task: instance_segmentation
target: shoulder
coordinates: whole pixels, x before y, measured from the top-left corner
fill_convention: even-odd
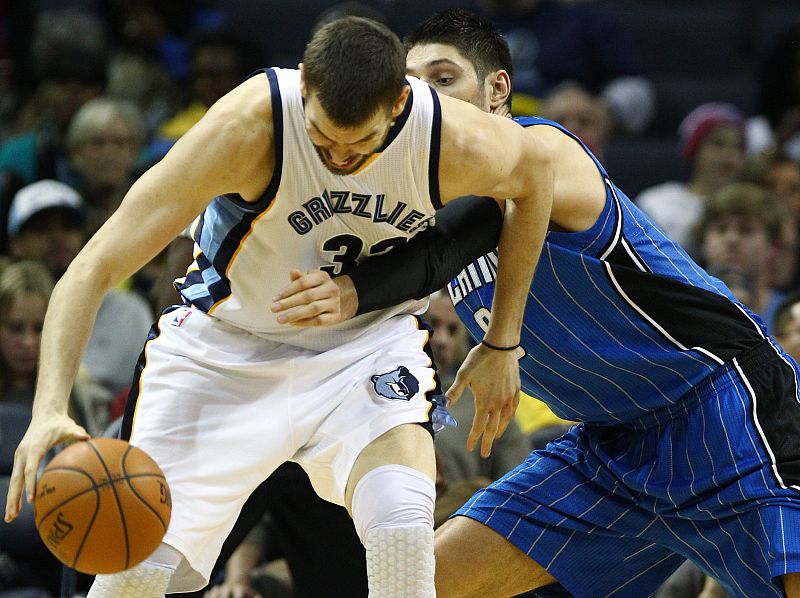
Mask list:
[[[262,72],[251,77],[243,82],[215,103],[209,110],[204,119],[214,121],[215,125],[239,128],[261,128],[272,123],[272,97],[271,88],[266,74]]]
[[[461,177],[466,182],[472,183],[472,179],[506,177],[525,154],[529,158],[536,153],[536,148],[530,140],[534,137],[527,134],[524,128],[510,119],[484,112],[468,103],[440,95],[442,119],[441,132],[440,161],[441,170],[440,177],[458,183],[457,178]],[[474,194],[483,195],[492,195],[483,189],[468,189],[456,195]]]

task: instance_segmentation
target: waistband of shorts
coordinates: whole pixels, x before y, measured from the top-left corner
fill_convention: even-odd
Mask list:
[[[712,396],[740,379],[739,375],[736,371],[736,364],[746,376],[753,372],[766,366],[779,364],[781,360],[777,350],[769,338],[765,338],[718,367],[713,373],[695,386],[673,404],[652,411],[638,418],[625,422],[623,425],[639,429],[647,429],[663,424],[684,414],[707,397]]]

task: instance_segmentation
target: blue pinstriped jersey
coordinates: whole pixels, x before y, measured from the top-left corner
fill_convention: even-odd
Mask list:
[[[667,409],[725,362],[767,335],[761,321],[738,302],[722,282],[706,273],[676,244],[668,238],[611,182],[604,168],[588,150],[606,182],[606,203],[601,215],[590,229],[575,233],[549,231],[531,286],[525,310],[521,340],[525,354],[520,359],[523,391],[546,402],[558,416],[579,421],[618,423],[640,418],[655,410]],[[488,325],[498,254],[492,253],[474,262],[447,285],[458,314],[476,340],[481,340]],[[556,123],[536,118],[517,119],[522,126],[552,125],[575,137]]]

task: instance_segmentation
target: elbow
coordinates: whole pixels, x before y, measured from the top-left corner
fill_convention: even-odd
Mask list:
[[[118,282],[115,278],[110,264],[104,262],[82,252],[71,262],[62,278],[58,282],[55,288],[79,288],[85,291],[103,294]]]

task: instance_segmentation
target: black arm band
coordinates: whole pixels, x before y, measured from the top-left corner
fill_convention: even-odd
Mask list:
[[[501,230],[503,218],[501,211],[495,200],[485,197],[469,196],[452,201],[437,212],[434,226],[418,234],[403,245],[392,250],[385,254],[366,261],[347,273],[351,278],[357,292],[359,304],[357,315],[399,304],[407,300],[422,298],[442,288],[450,279],[476,259],[496,248]]]

